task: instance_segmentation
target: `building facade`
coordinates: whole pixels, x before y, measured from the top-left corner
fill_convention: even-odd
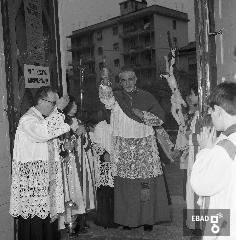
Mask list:
[[[160,75],[166,68],[164,56],[168,55],[170,47],[180,48],[188,44],[188,17],[186,13],[181,12],[156,5],[148,7],[146,1],[127,0],[120,3],[120,16],[106,20],[97,24],[73,31],[71,37],[72,64],[74,71],[74,75],[69,79],[71,94],[75,96],[79,96],[80,88],[80,80],[79,68],[80,63],[85,69],[83,86],[84,98],[83,97],[85,111],[91,107],[95,110],[98,105],[97,91],[97,87],[100,80],[100,72],[103,66],[104,60],[111,73],[111,79],[115,87],[118,86],[118,74],[122,65],[131,66],[135,69],[138,79],[138,86],[145,89],[160,89],[160,85],[163,85]],[[156,98],[160,97],[161,93],[155,92]]]

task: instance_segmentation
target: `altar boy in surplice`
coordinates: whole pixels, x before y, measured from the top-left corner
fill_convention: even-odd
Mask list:
[[[235,206],[236,198],[236,114],[236,83],[230,82],[225,82],[220,84],[211,92],[208,100],[209,110],[212,120],[213,126],[203,128],[198,136],[198,141],[200,146],[200,150],[196,156],[196,160],[193,166],[190,181],[192,188],[200,197],[199,202],[201,209],[212,211],[215,209],[215,214],[209,214],[211,221],[206,221],[203,240],[214,239],[220,240],[227,239],[233,240],[236,239],[236,204]],[[228,215],[223,211],[223,215],[220,209],[226,209],[230,211]],[[221,213],[217,221],[212,219],[219,213]],[[216,131],[221,132],[221,134],[216,139]],[[213,236],[209,236],[209,233],[214,233]],[[214,227],[219,227],[219,230],[218,230]],[[229,229],[229,235],[226,235]]]

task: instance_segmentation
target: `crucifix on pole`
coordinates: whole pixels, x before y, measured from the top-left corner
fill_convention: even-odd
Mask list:
[[[79,71],[80,85],[80,118],[82,121],[83,117],[83,92],[84,94],[83,90],[84,74],[85,69],[82,64],[82,59],[80,59],[78,69],[79,67]]]

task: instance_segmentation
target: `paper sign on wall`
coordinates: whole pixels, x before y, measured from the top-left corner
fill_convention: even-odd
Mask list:
[[[42,86],[49,86],[50,84],[50,78],[49,67],[38,66],[32,65],[26,65],[25,63],[24,68],[25,86],[25,88],[39,88]]]

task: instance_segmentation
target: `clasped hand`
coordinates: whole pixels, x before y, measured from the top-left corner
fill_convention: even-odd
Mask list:
[[[133,113],[138,117],[141,119],[143,119],[144,115],[142,111],[136,108],[132,108]]]
[[[197,135],[197,139],[200,147],[201,149],[206,148],[212,148],[215,143],[216,139],[216,131],[214,127],[203,127],[202,131]]]
[[[74,149],[75,145],[73,141],[67,140],[64,144],[64,148],[67,150],[72,151]]]
[[[60,98],[58,96],[57,102],[56,100],[56,105],[58,109],[63,110],[68,104],[70,100],[68,95],[66,95]]]
[[[82,135],[86,133],[86,130],[84,126],[83,125],[79,125],[79,127],[75,130],[77,131],[75,131],[78,136]]]

